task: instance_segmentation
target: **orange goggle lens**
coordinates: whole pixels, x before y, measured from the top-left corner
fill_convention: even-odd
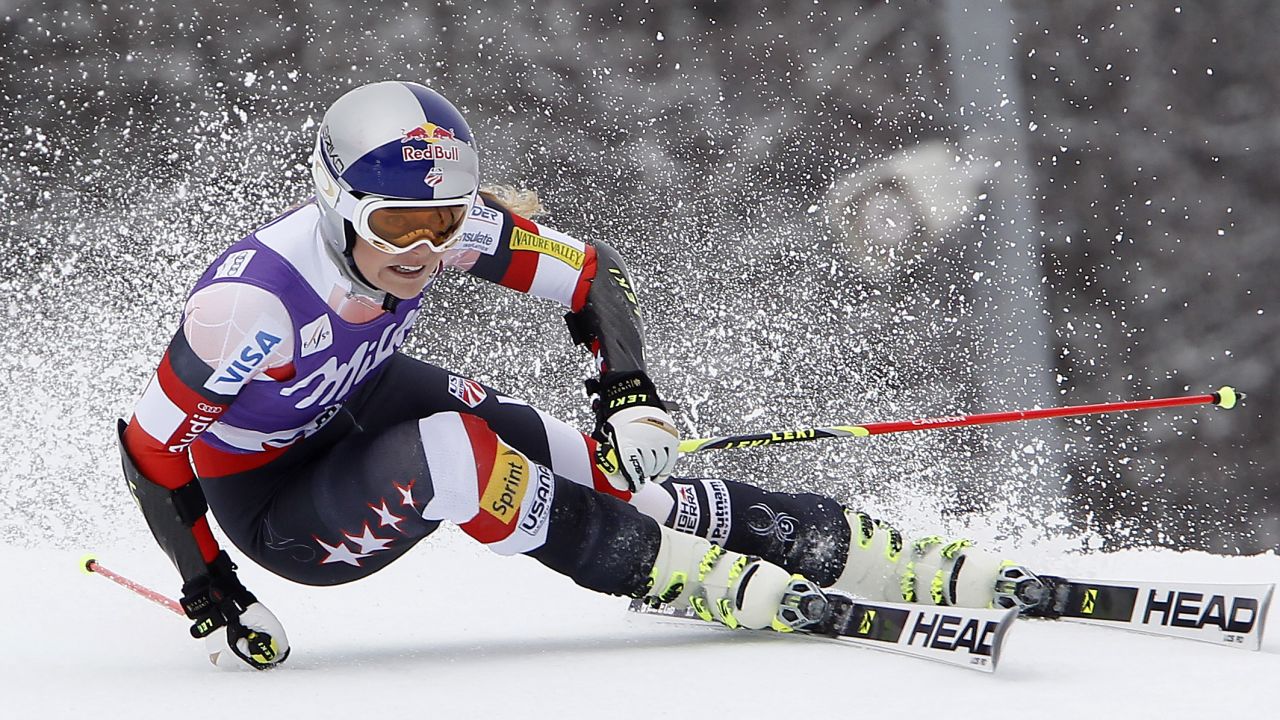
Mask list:
[[[456,238],[456,233],[466,218],[467,207],[459,205],[439,207],[404,207],[378,208],[368,215],[369,230],[380,239],[396,247],[406,248],[424,240],[439,249],[446,247]]]

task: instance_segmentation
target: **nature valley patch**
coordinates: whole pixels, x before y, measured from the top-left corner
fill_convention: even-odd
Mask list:
[[[585,259],[585,251],[563,242],[538,235],[517,227],[513,229],[509,244],[511,250],[529,250],[553,257],[577,270],[582,269]]]

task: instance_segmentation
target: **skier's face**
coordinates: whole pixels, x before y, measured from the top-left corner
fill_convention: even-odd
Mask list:
[[[410,299],[420,294],[428,281],[436,273],[445,256],[424,245],[405,253],[393,254],[382,252],[361,239],[354,244],[352,254],[356,266],[368,281],[378,288],[400,299]]]

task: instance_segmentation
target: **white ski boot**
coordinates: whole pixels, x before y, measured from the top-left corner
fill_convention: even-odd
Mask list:
[[[1053,610],[1059,599],[1055,590],[1060,579],[1053,576],[1039,576],[1021,566],[974,547],[972,541],[965,539],[947,540],[937,535],[921,537],[906,543],[896,529],[863,513],[846,509],[845,517],[850,527],[850,547],[844,570],[831,587],[840,591],[874,600],[909,602],[946,606],[1016,608],[1025,614],[1054,617]]]
[[[731,628],[770,629],[782,632],[798,630],[819,622],[826,615],[828,603],[821,589],[800,575],[788,573],[780,567],[755,557],[728,551],[702,538],[661,527],[662,541],[650,577],[650,584],[643,597],[651,601],[692,608],[701,619],[719,622]]]

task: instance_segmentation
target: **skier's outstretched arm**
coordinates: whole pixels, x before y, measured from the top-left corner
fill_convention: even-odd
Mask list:
[[[125,479],[155,538],[183,578],[182,608],[193,622],[191,635],[205,639],[213,663],[236,662],[232,656],[262,670],[284,661],[289,651],[288,640],[277,618],[239,582],[231,558],[219,547],[206,519],[207,503],[188,459],[188,447],[230,407],[241,387],[261,376],[283,376],[291,371],[292,331],[283,305],[266,291],[239,283],[220,283],[194,294],[188,304],[182,322],[128,422],[120,421],[117,427]]]

